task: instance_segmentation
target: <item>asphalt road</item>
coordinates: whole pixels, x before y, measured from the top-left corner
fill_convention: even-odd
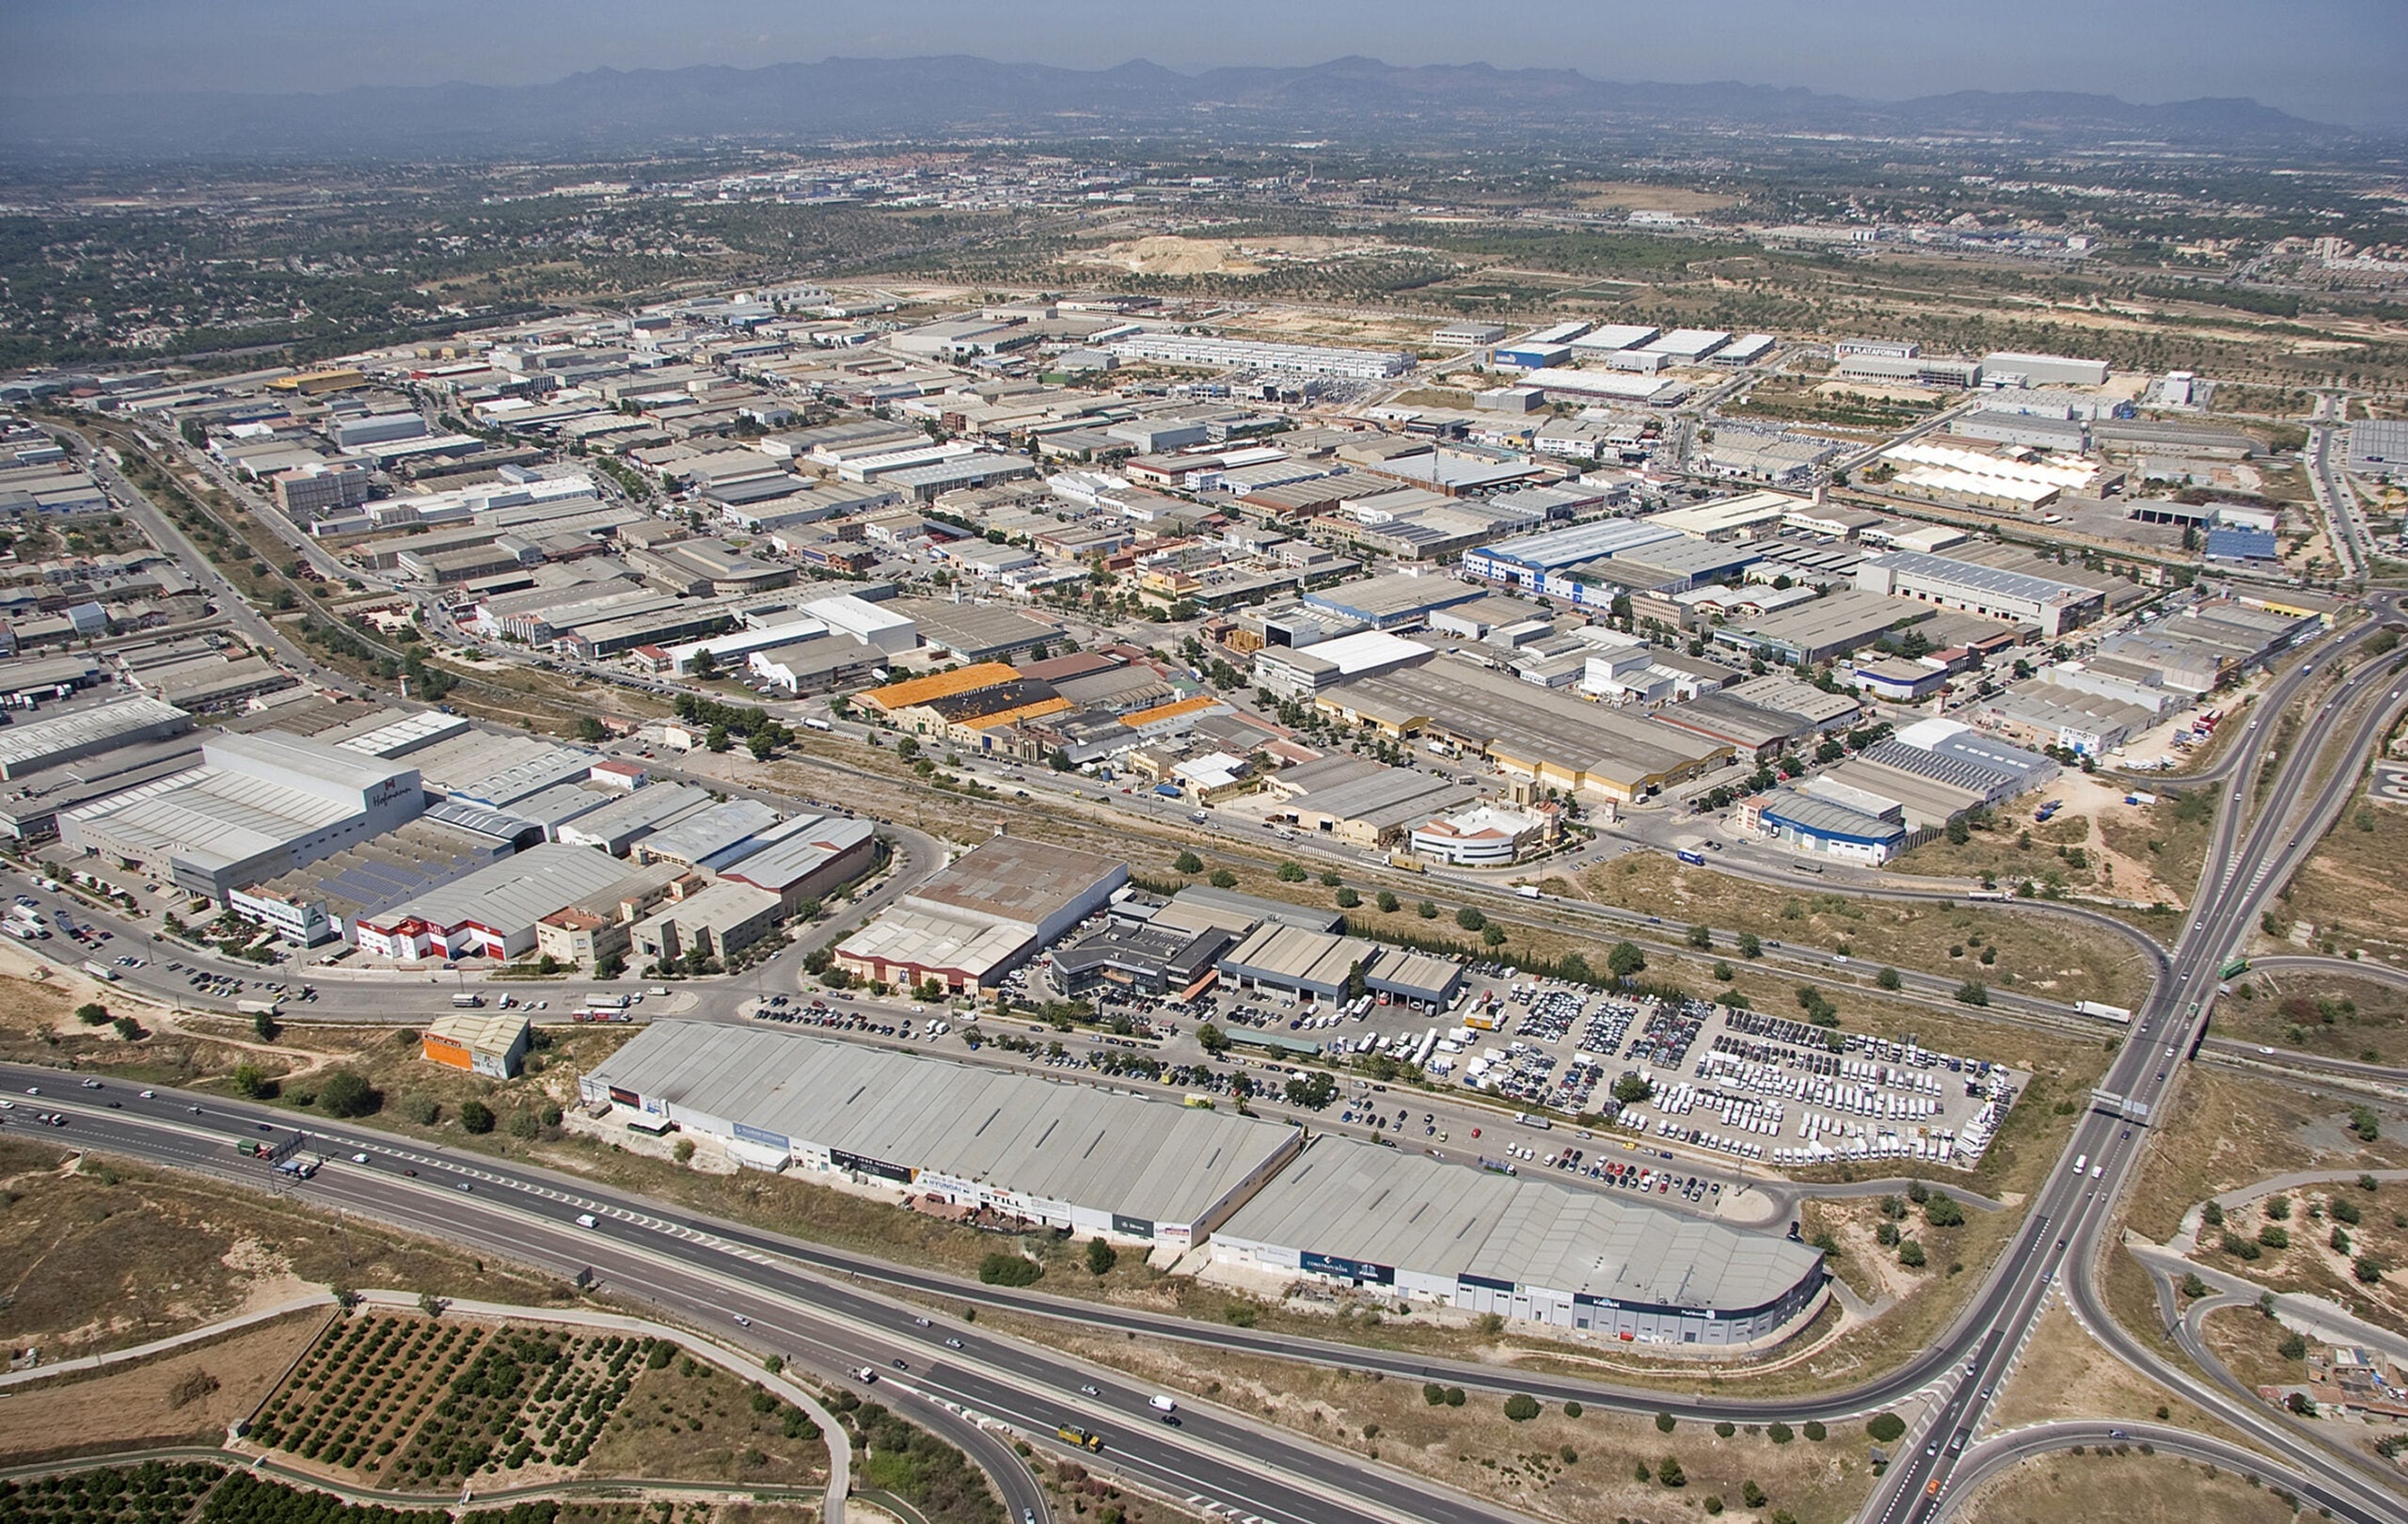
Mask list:
[[[2397,1515],[2375,1512],[2311,1478],[2271,1464],[2256,1452],[2187,1430],[2151,1422],[2081,1420],[2027,1426],[1981,1442],[1966,1450],[1956,1468],[1956,1496],[1961,1497],[1983,1482],[2024,1461],[2076,1446],[2148,1446],[2155,1454],[2194,1460],[2289,1489],[2308,1508],[2330,1510],[2331,1516],[2358,1524],[2387,1524]]]
[[[2175,1368],[2119,1327],[2096,1279],[2118,1196],[2131,1183],[2146,1140],[2144,1124],[2096,1105],[2077,1124],[2067,1151],[2035,1203],[2034,1217],[2009,1255],[2011,1273],[1976,1312],[1986,1332],[1939,1411],[1884,1479],[1863,1516],[1881,1524],[1911,1524],[1942,1512],[1964,1436],[1973,1432],[2060,1275],[2076,1314],[2119,1358],[2184,1394],[2378,1517],[2397,1517],[2398,1497],[2353,1466],[2267,1415],[2255,1399],[2213,1390]],[[2158,1112],[2205,1030],[2221,964],[2245,935],[2264,897],[2285,881],[2349,796],[2362,757],[2407,705],[2408,688],[2384,662],[2350,675],[2318,711],[2309,734],[2326,738],[2353,712],[2361,718],[2338,741],[2351,765],[2336,767],[2312,801],[2300,798],[2324,747],[2293,747],[2266,795],[2273,803],[2251,819],[2249,784],[2273,743],[2276,707],[2263,707],[2242,739],[2241,761],[2224,790],[2207,855],[2208,872],[2171,963],[2099,1088]]]
[[[1210,1406],[1183,1401],[1176,1427],[1149,1413],[1147,1389],[946,1314],[933,1314],[793,1263],[792,1246],[772,1236],[697,1218],[571,1179],[418,1145],[341,1122],[313,1130],[310,1149],[330,1158],[312,1180],[290,1183],[232,1154],[232,1144],[289,1130],[290,1117],[161,1088],[148,1101],[123,1083],[89,1092],[52,1071],[0,1065],[0,1081],[17,1103],[10,1126],[36,1105],[71,1114],[71,1126],[38,1135],[291,1193],[298,1199],[565,1274],[590,1267],[605,1287],[712,1329],[715,1338],[768,1353],[884,1402],[967,1445],[958,1408],[1001,1421],[1043,1448],[1180,1499],[1197,1497],[1275,1524],[1377,1524],[1385,1520],[1517,1521],[1512,1509],[1440,1490]],[[888,1284],[972,1305],[997,1305],[999,1291],[945,1278],[888,1275]],[[1101,1453],[1073,1452],[1053,1437],[1066,1421],[1104,1435]],[[1014,1488],[1006,1471],[1008,1508],[1042,1507],[1032,1484]],[[850,1373],[865,1365],[879,1377],[866,1385]],[[576,1226],[580,1213],[598,1217],[594,1230]]]

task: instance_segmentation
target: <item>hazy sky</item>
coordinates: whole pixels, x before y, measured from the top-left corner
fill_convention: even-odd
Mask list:
[[[1103,67],[1141,56],[1184,71],[1224,64],[1300,64],[1355,53],[1401,64],[1444,61],[1571,67],[1598,79],[1793,85],[1884,100],[1970,88],[2091,90],[2142,102],[2248,95],[2311,119],[2408,129],[2408,0],[1548,0],[1500,8],[1440,0],[0,0],[0,91],[21,95],[201,88],[273,91],[333,88],[355,83],[536,82],[594,67],[639,68],[958,53],[1077,67]]]

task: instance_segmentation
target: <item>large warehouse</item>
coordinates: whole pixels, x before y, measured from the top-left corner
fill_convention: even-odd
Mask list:
[[[1080,1232],[1184,1247],[1207,1235],[1298,1152],[1303,1134],[1291,1126],[970,1064],[784,1032],[668,1020],[656,1023],[578,1081],[581,1099],[634,1119],[669,1123],[719,1141],[741,1163],[768,1170],[796,1167],[905,1187],[968,1208]]]
[[[398,960],[465,955],[509,959],[532,951],[536,945],[539,919],[612,889],[642,870],[594,849],[542,842],[449,883],[353,922],[354,940],[364,953]]]
[[[58,828],[65,847],[142,865],[169,879],[182,890],[222,902],[233,889],[321,859],[347,845],[384,833],[420,815],[427,800],[417,770],[278,731],[218,735],[203,742],[200,766],[109,797],[61,816]]]
[[[1820,1252],[1808,1246],[1538,1179],[1511,1178],[1339,1137],[1324,1137],[1227,1220],[1211,1239],[1214,1262],[1288,1271],[1636,1342],[1731,1346],[1760,1341],[1800,1323],[1818,1306],[1827,1278]]]
[[[1098,854],[1005,835],[996,837],[973,849],[842,943],[835,951],[839,964],[858,976],[899,984],[936,979],[953,991],[974,991],[990,985],[1107,902],[1128,878],[1127,865]]]

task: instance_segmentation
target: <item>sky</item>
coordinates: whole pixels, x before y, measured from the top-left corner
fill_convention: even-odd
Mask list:
[[[1463,62],[1572,68],[1599,80],[1788,85],[1885,101],[1964,89],[2085,91],[2151,103],[2204,97],[2247,96],[2313,120],[2408,131],[2408,0],[1537,0],[1494,8],[1450,0],[886,0],[841,5],[804,0],[0,0],[0,92],[19,96],[222,89],[282,93],[365,84],[535,83],[598,67],[630,69],[951,54],[1097,69],[1141,57],[1185,72],[1226,64],[1309,64],[1355,54],[1397,64]]]

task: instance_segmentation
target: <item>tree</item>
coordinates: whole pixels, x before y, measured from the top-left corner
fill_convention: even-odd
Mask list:
[[[1768,1425],[1766,1432],[1768,1438],[1777,1445],[1791,1443],[1795,1437],[1793,1430],[1785,1423],[1776,1421]]]
[[[1431,900],[1423,899],[1417,904],[1416,913],[1419,919],[1432,920],[1437,918],[1440,913],[1438,906]]]
[[[1537,1400],[1529,1394],[1517,1392],[1508,1397],[1504,1405],[1503,1411],[1508,1420],[1519,1423],[1540,1417],[1542,1409]]]
[[[1401,903],[1399,898],[1392,891],[1381,890],[1378,895],[1375,902],[1379,910],[1384,913],[1393,913],[1400,909]]]
[[[1203,865],[1201,859],[1191,849],[1180,853],[1174,864],[1174,870],[1184,876],[1193,876],[1202,873]]]
[[[1901,988],[1902,977],[1898,970],[1893,967],[1884,966],[1876,976],[1877,986],[1885,991],[1895,991]]]
[[[458,1109],[459,1121],[465,1132],[474,1135],[490,1134],[497,1119],[490,1106],[481,1100],[473,1098],[463,1103]]]
[[[1698,924],[1690,927],[1687,932],[1687,942],[1690,946],[1701,949],[1711,949],[1714,945],[1712,928],[1703,924]]]
[[[1615,1081],[1611,1092],[1614,1099],[1624,1104],[1635,1104],[1648,1100],[1653,1094],[1653,1084],[1643,1075],[1634,1072],[1624,1074]]]
[[[86,1003],[76,1008],[74,1013],[78,1020],[85,1024],[96,1026],[105,1024],[111,1020],[111,1014],[104,1006],[95,1003]]]
[[[1744,1504],[1751,1508],[1762,1508],[1768,1500],[1768,1496],[1757,1482],[1751,1480],[1743,1481],[1741,1495]]]
[[[2194,1272],[2184,1276],[2179,1288],[2182,1295],[2186,1298],[2194,1299],[2208,1295],[2210,1288]]]
[[[1358,909],[1363,902],[1360,893],[1350,886],[1339,888],[1334,897],[1335,904],[1341,909]]]
[[[1905,1239],[1899,1245],[1897,1254],[1899,1264],[1910,1268],[1920,1268],[1926,1263],[1926,1253],[1919,1243],[1912,1239]]]
[[[1424,1383],[1422,1391],[1426,1405],[1434,1407],[1444,1405],[1446,1398],[1446,1389],[1434,1382]]]
[[[1661,1459],[1656,1469],[1656,1476],[1661,1484],[1669,1488],[1678,1488],[1686,1485],[1686,1477],[1682,1466],[1676,1457],[1668,1454]]]
[[[1335,889],[1339,887],[1342,881],[1341,877],[1334,868],[1324,868],[1318,877],[1318,881],[1323,887]]]
[[[1118,1253],[1115,1246],[1101,1236],[1089,1239],[1085,1254],[1086,1267],[1091,1275],[1100,1278],[1109,1274],[1118,1262]]]
[[[1924,1205],[1926,1220],[1932,1227],[1941,1228],[1961,1226],[1965,1219],[1961,1206],[1945,1194],[1934,1193]]]
[[[543,1123],[537,1112],[531,1110],[521,1110],[513,1114],[509,1126],[510,1135],[524,1141],[532,1141],[542,1136]]]
[[[1507,933],[1502,926],[1492,922],[1483,927],[1481,933],[1481,941],[1484,947],[1493,949],[1502,946],[1507,940]]]
[[[1659,1411],[1655,1417],[1655,1425],[1660,1433],[1670,1434],[1675,1431],[1676,1420],[1669,1411]]]
[[[1215,888],[1224,889],[1232,889],[1236,887],[1238,881],[1236,874],[1228,868],[1216,868],[1211,874],[1208,881]]]
[[[2289,1237],[2287,1229],[2272,1223],[2261,1226],[2257,1241],[2265,1247],[2280,1250],[2289,1247]]]
[[[718,676],[718,664],[716,655],[706,646],[697,650],[691,663],[691,675],[700,681],[710,681]]]
[[[1280,863],[1275,874],[1281,882],[1303,882],[1308,876],[1307,870],[1298,863],[1291,860]]]
[[[2386,1267],[2371,1254],[2361,1254],[2355,1260],[2353,1266],[2354,1278],[2362,1284],[2375,1285],[2383,1282]]]
[[[355,1071],[339,1069],[326,1075],[318,1089],[319,1105],[330,1116],[341,1118],[356,1118],[370,1115],[380,1109],[382,1097],[364,1076]]]
[[[2286,1405],[2292,1414],[2303,1417],[2315,1417],[2318,1411],[2316,1404],[2304,1392],[2294,1390],[2286,1398]]]
[[[113,1021],[112,1025],[119,1039],[128,1041],[136,1041],[148,1035],[137,1021],[131,1017],[119,1016]]]
[[[919,754],[921,749],[917,740],[913,737],[906,736],[897,739],[895,750],[898,759],[909,762],[916,758]]]
[[[1979,980],[1966,982],[1955,992],[1954,998],[1960,1003],[1975,1007],[1988,1007],[1988,995],[1986,986]]]
[[[1647,963],[1643,951],[1635,944],[1626,940],[1618,942],[1608,950],[1608,968],[1614,977],[1620,980],[1627,980],[1646,969]]]
[[[1866,1425],[1867,1435],[1877,1442],[1889,1443],[1902,1437],[1906,1431],[1905,1421],[1894,1413],[1883,1412],[1869,1420]]]
[[[1011,1287],[1024,1287],[1035,1283],[1042,1274],[1041,1268],[1036,1262],[1019,1254],[999,1251],[988,1254],[981,1262],[978,1270],[980,1283]]]
[[[1216,1025],[1208,1023],[1197,1028],[1196,1039],[1199,1045],[1209,1056],[1218,1056],[1227,1052],[1229,1046],[1229,1040],[1226,1034]]]
[[[778,743],[773,734],[765,728],[754,732],[748,739],[747,748],[755,761],[766,762],[775,754]]]
[[[697,1151],[694,1140],[689,1137],[678,1139],[673,1149],[673,1159],[680,1166],[689,1165]]]
[[[730,750],[733,743],[730,730],[725,724],[715,724],[706,731],[705,743],[706,751],[716,754],[724,754]]]
[[[592,715],[582,715],[578,719],[575,728],[576,737],[579,741],[589,744],[599,743],[607,738],[608,731],[599,719]]]
[[[1736,945],[1743,958],[1752,960],[1760,958],[1762,954],[1762,945],[1759,938],[1754,932],[1743,932],[1738,935]]]
[[[1963,815],[1951,818],[1945,827],[1945,838],[1951,845],[1963,846],[1970,842],[1971,829]]]
[[[1470,932],[1478,932],[1488,923],[1484,913],[1475,907],[1465,906],[1458,910],[1453,919],[1461,929]]]
[[[273,1093],[273,1083],[267,1077],[263,1069],[258,1063],[245,1062],[237,1065],[231,1075],[231,1082],[237,1094],[248,1099],[260,1099]]]

